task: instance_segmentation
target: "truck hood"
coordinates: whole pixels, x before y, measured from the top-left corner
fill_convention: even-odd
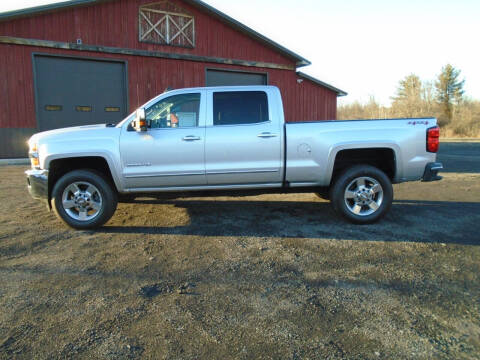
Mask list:
[[[37,133],[30,138],[28,142],[30,146],[35,143],[37,144],[47,142],[54,142],[59,141],[66,142],[74,140],[80,140],[86,138],[90,139],[95,138],[102,139],[116,137],[120,133],[120,128],[108,126],[105,124],[97,124],[95,125],[88,125],[73,127],[63,128]]]

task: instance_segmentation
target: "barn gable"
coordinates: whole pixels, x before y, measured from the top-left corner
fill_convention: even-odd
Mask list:
[[[195,46],[179,47],[172,51],[171,47],[165,44],[151,44],[155,41],[139,42],[139,27],[143,26],[139,20],[139,8],[152,4],[152,0],[101,0],[93,1],[77,0],[64,3],[54,4],[46,6],[0,14],[0,36],[10,36],[31,39],[40,39],[72,44],[77,44],[78,40],[84,45],[99,45],[124,49],[135,49],[207,57],[269,63],[292,68],[308,65],[310,62],[206,4],[197,0],[170,0],[165,6],[178,9],[195,18]]]

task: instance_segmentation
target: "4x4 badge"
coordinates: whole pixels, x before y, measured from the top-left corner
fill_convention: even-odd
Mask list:
[[[414,121],[410,121],[406,124],[411,125],[428,125],[429,123],[429,121],[420,121],[416,120]]]

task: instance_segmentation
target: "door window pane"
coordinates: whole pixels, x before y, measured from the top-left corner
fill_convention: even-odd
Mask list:
[[[105,108],[105,112],[118,112],[120,111],[120,107],[110,106],[106,106]]]
[[[60,105],[45,105],[45,110],[48,111],[61,111],[63,107]]]
[[[176,95],[163,99],[146,109],[146,118],[150,128],[161,128],[194,127],[198,126],[199,115],[200,97],[200,93],[194,93],[192,94],[188,94]]]
[[[75,108],[77,112],[90,112],[92,111],[92,107],[91,106],[87,106],[77,105]]]
[[[268,103],[266,93],[261,91],[244,91],[240,92],[215,92],[213,95],[213,121],[214,125],[254,124],[268,121]]]

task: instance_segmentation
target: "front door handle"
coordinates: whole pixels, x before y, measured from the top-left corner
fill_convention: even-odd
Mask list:
[[[191,135],[187,136],[186,136],[181,140],[186,141],[196,141],[201,140],[201,138],[197,136]]]
[[[258,133],[257,137],[264,138],[269,138],[276,137],[279,135],[268,132],[263,132],[259,134]]]

